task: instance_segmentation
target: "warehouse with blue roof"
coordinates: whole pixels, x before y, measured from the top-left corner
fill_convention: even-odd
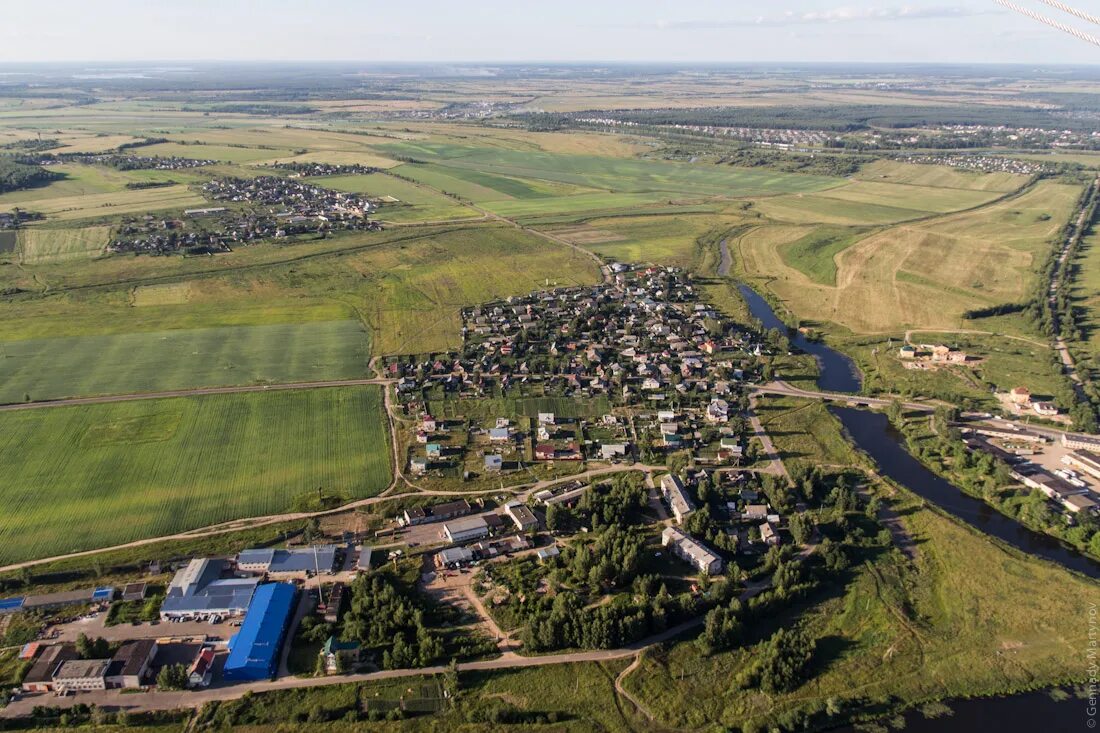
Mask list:
[[[229,654],[223,670],[223,679],[231,681],[255,681],[273,678],[277,672],[281,648],[293,613],[296,597],[296,587],[289,583],[270,583],[257,587],[239,631],[229,640]]]

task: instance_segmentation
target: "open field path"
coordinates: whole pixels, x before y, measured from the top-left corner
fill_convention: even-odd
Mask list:
[[[767,472],[783,477],[790,483],[791,478],[779,455],[778,451],[773,442],[766,432],[761,421],[757,415],[755,395],[749,397],[749,422],[753,432],[753,436],[759,440],[764,454],[764,458],[770,463]]]
[[[113,403],[183,397],[275,391],[298,390],[374,385],[390,385],[396,380],[379,378],[365,378],[366,379],[331,380],[312,382],[296,382],[275,384],[208,387],[177,390],[69,398],[0,405],[0,411],[16,411],[43,408]]]
[[[525,226],[512,219],[505,217],[464,199],[459,198],[451,194],[421,182],[416,182],[414,185],[447,198],[461,205],[472,209],[482,214],[482,220],[494,220],[508,225],[543,239],[568,248],[575,252],[593,260],[599,268],[604,281],[609,283],[611,279],[611,271],[600,256],[593,251],[562,238],[540,230]],[[385,175],[393,175],[385,171],[381,172]]]
[[[643,715],[650,723],[654,723],[654,715],[631,693],[624,687],[623,681],[640,666],[642,659],[642,654],[640,651],[634,658],[630,665],[623,669],[614,681],[614,687],[617,693],[631,703],[637,711]]]

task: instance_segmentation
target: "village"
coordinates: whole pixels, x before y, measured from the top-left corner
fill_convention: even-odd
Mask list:
[[[151,215],[123,220],[106,250],[111,253],[169,254],[184,251],[190,254],[203,254],[232,251],[234,246],[307,234],[325,235],[337,231],[381,231],[380,222],[367,218],[374,205],[364,197],[331,190],[289,177],[260,176],[254,179],[226,178],[215,179],[203,185],[203,194],[214,201],[233,204],[184,210],[182,219],[155,217]]]
[[[344,531],[340,542],[245,550],[229,557],[198,557],[180,562],[162,594],[148,595],[149,578],[135,578],[121,589],[109,586],[0,599],[0,625],[23,613],[48,618],[36,641],[26,644],[19,655],[30,665],[18,695],[87,695],[95,701],[117,689],[177,689],[239,684],[292,674],[289,664],[309,648],[321,675],[390,668],[395,662],[340,631],[344,614],[382,566],[417,567],[416,584],[428,597],[470,613],[481,632],[462,648],[514,650],[519,642],[500,629],[501,620],[515,611],[516,595],[508,580],[516,562],[534,562],[546,573],[561,567],[589,540],[601,541],[609,525],[597,526],[600,516],[619,516],[614,525],[635,526],[632,542],[688,595],[698,595],[707,579],[723,576],[732,558],[739,558],[738,578],[745,568],[760,568],[766,550],[792,542],[787,516],[769,499],[776,477],[743,465],[754,461],[746,423],[747,397],[739,385],[757,373],[757,358],[770,349],[755,332],[732,323],[701,301],[691,277],[676,268],[614,264],[607,284],[534,293],[465,310],[462,352],[424,362],[391,360],[386,367],[396,380],[400,408],[408,416],[406,461],[414,481],[499,482],[498,494],[410,503],[372,533]],[[463,404],[536,387],[542,401],[600,400],[609,410],[590,419],[545,412],[478,419],[456,414]],[[531,465],[568,467],[531,483]],[[448,403],[448,418],[434,418],[424,407]],[[791,503],[786,509],[800,514],[808,507]]]
[[[674,451],[688,450],[700,464],[735,465],[745,457],[744,420],[739,416],[748,405],[741,385],[759,375],[759,357],[772,349],[751,330],[732,323],[700,299],[691,278],[675,267],[635,267],[615,262],[608,284],[546,291],[487,304],[463,311],[463,351],[420,360],[413,358],[388,360],[387,375],[395,379],[402,412],[417,422],[409,437],[408,467],[413,474],[465,479],[518,472],[535,462],[655,462]],[[501,397],[534,407],[523,414],[465,415],[464,406],[480,399]],[[605,408],[602,412],[577,413],[577,401]]]

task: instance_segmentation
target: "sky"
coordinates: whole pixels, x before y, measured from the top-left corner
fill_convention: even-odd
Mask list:
[[[1100,64],[1100,48],[1015,13],[989,0],[876,0],[852,4],[823,0],[489,0],[183,0],[7,0],[0,23],[0,62],[101,61],[303,60],[385,62],[578,62],[907,62],[1067,64]],[[1100,37],[1100,28],[1034,0],[1014,0],[1019,4]],[[1068,0],[1082,10],[1100,15],[1100,0]]]

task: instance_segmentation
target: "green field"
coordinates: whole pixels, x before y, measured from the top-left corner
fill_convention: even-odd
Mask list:
[[[1077,186],[1044,179],[1017,194],[975,209],[930,217],[921,220],[880,229],[847,246],[835,255],[835,285],[824,284],[824,278],[811,276],[810,263],[790,261],[788,248],[811,232],[805,225],[779,224],[760,226],[738,237],[730,244],[736,251],[735,260],[747,276],[756,277],[800,317],[820,321],[831,321],[859,333],[895,331],[902,327],[963,328],[962,312],[973,308],[1020,301],[1030,289],[1041,261],[1070,217],[1082,189]]]
[[[27,396],[36,401],[76,396],[177,390],[196,387],[358,378],[366,377],[370,343],[364,327],[355,320],[342,321],[176,330],[0,342],[0,403],[22,402]]]
[[[601,217],[566,226],[538,227],[556,236],[597,253],[604,257],[625,262],[648,262],[689,267],[698,260],[700,246],[698,240],[705,235],[730,229],[740,221],[736,217],[706,214],[666,215]]]
[[[239,518],[288,511],[296,497],[324,488],[350,498],[372,496],[387,486],[391,476],[389,443],[379,387],[362,387],[194,397],[0,413],[0,501],[6,509],[0,516],[0,563],[43,557],[173,533]]]
[[[867,229],[831,227],[826,226],[814,229],[804,236],[780,248],[780,255],[787,264],[803,273],[816,283],[832,286],[836,284],[836,256],[867,234]]]
[[[718,196],[739,197],[751,195],[818,191],[837,185],[840,179],[826,177],[737,168],[709,163],[693,164],[633,158],[620,158],[483,147],[473,147],[443,143],[421,142],[381,143],[377,148],[387,154],[422,159],[446,168],[489,174],[494,178],[478,185],[499,190],[500,184],[486,185],[504,178],[554,182],[618,193],[660,193],[682,197]],[[396,172],[406,171],[403,165]]]

